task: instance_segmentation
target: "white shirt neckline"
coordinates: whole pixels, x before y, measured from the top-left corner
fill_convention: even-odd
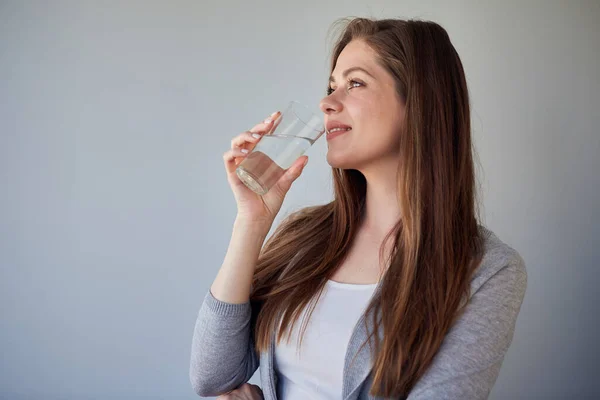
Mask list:
[[[362,284],[346,283],[334,281],[330,279],[327,280],[327,285],[331,287],[347,289],[354,290],[359,290],[368,289],[376,287],[378,283],[368,284]]]

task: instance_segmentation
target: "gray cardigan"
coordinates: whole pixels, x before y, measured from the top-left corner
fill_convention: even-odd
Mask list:
[[[408,400],[439,399],[486,399],[498,376],[502,362],[512,340],[516,321],[524,296],[527,284],[527,275],[524,261],[518,252],[500,240],[492,231],[480,225],[485,238],[485,254],[482,262],[471,280],[471,297],[464,313],[447,333],[431,365],[409,394]],[[274,331],[271,338],[270,350],[257,355],[253,348],[254,344],[250,326],[252,312],[257,312],[250,302],[235,304],[218,301],[208,289],[199,311],[193,334],[189,375],[192,386],[199,396],[217,396],[240,386],[251,378],[260,364],[261,387],[266,400],[277,400],[276,388],[277,378],[273,365],[274,345]],[[373,361],[368,346],[364,346],[351,368],[349,362],[367,337],[363,314],[357,323],[348,344],[343,375],[343,400],[374,400],[383,398],[367,395],[372,381],[371,369]],[[379,284],[375,290],[374,297],[380,289]],[[369,331],[373,327],[369,321]]]

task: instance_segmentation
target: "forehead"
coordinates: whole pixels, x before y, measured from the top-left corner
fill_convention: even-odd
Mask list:
[[[343,72],[346,69],[355,66],[360,66],[368,70],[373,74],[377,74],[379,70],[376,61],[376,54],[364,41],[358,40],[354,40],[346,45],[338,57],[334,71],[334,74]]]

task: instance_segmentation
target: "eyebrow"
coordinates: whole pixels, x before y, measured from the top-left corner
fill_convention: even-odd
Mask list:
[[[358,70],[363,72],[375,79],[372,74],[369,73],[366,69],[356,66],[349,68],[343,72],[343,77],[345,77],[351,72]],[[334,82],[336,82],[332,74],[329,78],[329,83]]]

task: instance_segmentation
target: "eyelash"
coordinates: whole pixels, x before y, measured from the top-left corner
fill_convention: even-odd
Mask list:
[[[365,85],[361,82],[356,80],[350,78],[350,79],[347,80],[347,83],[351,84],[353,83],[357,83],[361,85]],[[326,92],[326,93],[328,96],[335,90],[330,87],[327,87]],[[347,89],[355,88],[354,87],[356,86],[352,86]]]

